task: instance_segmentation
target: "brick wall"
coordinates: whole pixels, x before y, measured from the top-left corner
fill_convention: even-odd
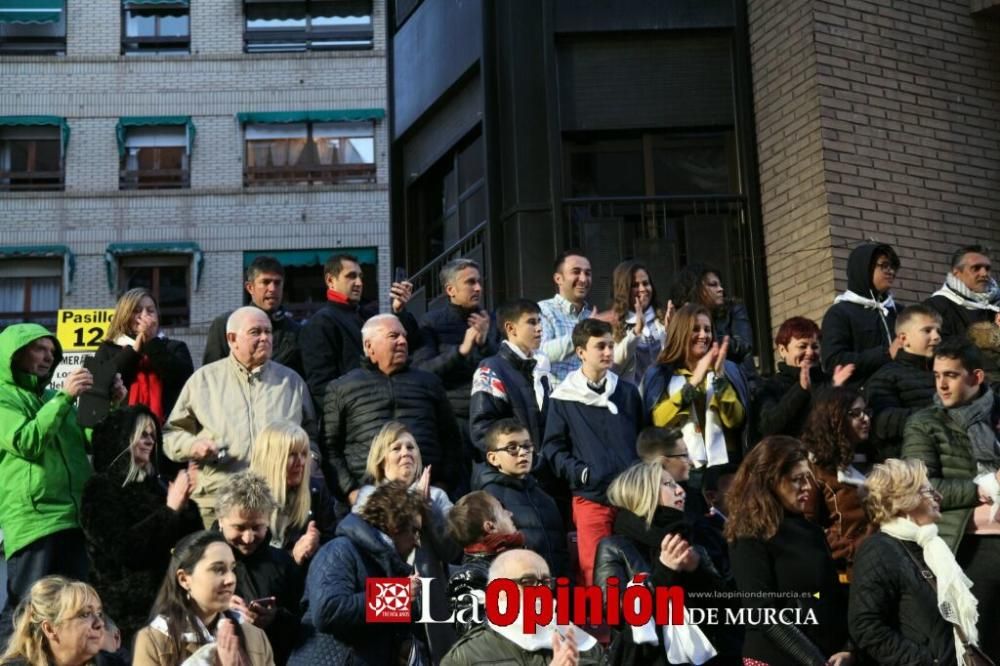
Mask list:
[[[375,129],[377,184],[242,189],[243,137],[234,115],[240,112],[386,107],[386,83],[384,1],[374,1],[374,49],[323,53],[250,55],[243,54],[243,9],[240,0],[217,0],[191,3],[191,56],[129,58],[119,55],[121,34],[120,3],[97,0],[74,0],[68,3],[66,57],[6,57],[0,60],[0,115],[43,114],[66,116],[72,131],[66,154],[66,192],[54,193],[19,193],[0,196],[0,245],[64,244],[70,247],[78,260],[72,292],[63,296],[63,307],[106,307],[115,303],[105,275],[104,250],[112,242],[195,241],[206,254],[200,286],[191,293],[191,328],[173,332],[188,342],[197,361],[200,357],[208,322],[217,314],[242,304],[242,251],[376,246],[379,251],[379,283],[386,286],[390,278],[387,122],[378,120]],[[114,128],[119,117],[133,115],[191,115],[198,131],[190,161],[191,190],[124,192],[118,191],[119,160]]]
[[[1000,23],[971,15],[968,0],[914,0],[885,3],[850,0],[752,0],[749,4],[763,206],[773,326],[795,312],[819,318],[836,293],[846,287],[846,260],[851,248],[868,237],[894,245],[904,265],[897,279],[897,299],[907,304],[921,300],[941,285],[952,249],[976,241],[1000,249],[1000,113]]]

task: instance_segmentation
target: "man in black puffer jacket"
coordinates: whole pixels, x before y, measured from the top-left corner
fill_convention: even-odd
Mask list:
[[[514,419],[504,419],[495,424],[486,435],[487,461],[476,476],[477,489],[481,489],[493,496],[512,514],[515,526],[525,537],[525,547],[536,552],[545,559],[553,576],[568,576],[570,567],[565,528],[560,512],[553,498],[546,493],[531,474],[534,455],[534,445],[527,430]]]
[[[472,448],[469,428],[470,396],[473,376],[480,361],[496,352],[496,347],[490,341],[490,317],[481,307],[482,287],[479,264],[469,259],[454,259],[441,269],[440,280],[449,302],[426,313],[420,323],[421,346],[413,353],[413,366],[434,373],[442,380],[462,434],[467,456],[478,458]]]
[[[935,392],[935,382],[932,368],[934,351],[941,340],[941,316],[927,306],[915,305],[903,310],[897,321],[896,330],[901,346],[893,361],[883,366],[869,379],[864,388],[864,394],[868,405],[873,411],[871,436],[880,460],[899,457],[906,420],[916,411],[932,405]]]
[[[899,344],[894,335],[897,307],[893,300],[891,289],[900,266],[899,257],[889,245],[866,243],[854,248],[848,260],[848,289],[836,298],[834,303],[827,311],[822,322],[822,365],[827,374],[832,374],[838,365],[854,364],[855,368],[848,386],[854,388],[861,386],[876,370],[892,360]]]
[[[333,482],[340,497],[346,497],[353,505],[357,491],[364,483],[366,464],[373,438],[388,420],[398,420],[407,426],[417,443],[424,466],[432,466],[432,483],[452,491],[468,481],[468,472],[461,445],[461,437],[441,381],[431,373],[409,367],[406,332],[395,315],[378,315],[368,320],[362,329],[363,345],[367,357],[360,367],[333,381],[327,387],[324,402],[324,437],[329,464],[335,475]]]

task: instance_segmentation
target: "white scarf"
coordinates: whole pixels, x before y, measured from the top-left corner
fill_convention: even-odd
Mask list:
[[[658,317],[656,311],[650,306],[644,312],[644,324],[641,338],[648,339],[659,339],[661,343],[666,331],[663,328],[662,323]],[[634,311],[629,311],[626,315],[625,322],[629,327],[629,331],[633,331],[634,336],[634,326],[637,320],[636,315]]]
[[[669,664],[702,664],[717,656],[717,651],[705,635],[697,625],[689,623],[688,609],[684,609],[685,623],[680,625],[668,624],[661,627],[664,648]],[[631,627],[633,643],[655,645],[658,641],[655,621],[651,618],[645,625]],[[640,601],[635,599],[635,612],[640,612]],[[631,581],[627,587],[644,584]]]
[[[938,610],[944,618],[961,629],[969,643],[978,645],[977,623],[978,619],[977,600],[970,591],[972,582],[958,565],[949,547],[938,535],[937,525],[931,524],[920,526],[908,518],[897,518],[881,526],[881,531],[895,538],[916,543],[923,549],[923,558],[936,579]],[[957,631],[955,632],[956,654],[958,663],[963,663],[964,647]]]
[[[991,280],[986,292],[973,292],[954,275],[948,274],[945,282],[939,290],[931,296],[941,296],[967,309],[984,310],[995,312],[1000,312],[1000,307],[996,303],[1000,290],[995,280]]]
[[[203,643],[194,653],[182,662],[179,666],[213,666],[217,663],[215,638],[199,618],[195,618],[198,624],[197,632],[191,631],[182,633],[181,638],[186,643]],[[151,628],[169,636],[169,628],[166,618],[159,614],[150,624]]]
[[[861,486],[865,483],[866,477],[857,468],[850,464],[846,469],[837,469],[837,476],[838,482],[855,486]]]
[[[123,347],[131,347],[135,344],[135,339],[124,334],[122,334],[114,341],[116,345]],[[165,335],[159,331],[156,337],[159,339],[165,339]]]
[[[504,339],[501,344],[506,346],[517,356],[523,360],[535,360],[535,365],[533,371],[533,387],[537,404],[539,409],[543,409],[547,393],[543,378],[547,378],[547,383],[550,388],[555,384],[551,374],[551,363],[547,356],[539,351],[533,352],[531,356],[524,353],[515,345]],[[505,394],[502,396],[497,396],[505,400],[507,399]],[[475,386],[472,391],[475,392]]]
[[[495,625],[487,618],[486,623],[489,628],[504,638],[514,643],[524,650],[530,652],[535,652],[552,649],[552,637],[554,633],[559,633],[565,640],[567,630],[572,627],[574,640],[578,649],[584,651],[592,649],[597,643],[596,639],[580,628],[572,624],[566,625],[557,625],[554,620],[547,625],[536,627],[534,633],[525,633],[522,628],[523,624],[520,614],[515,621],[506,626]],[[500,601],[501,612],[505,611],[506,607],[505,603]]]
[[[573,371],[556,387],[551,396],[554,399],[577,402],[588,405],[608,409],[612,415],[618,415],[618,408],[610,399],[616,388],[618,381],[617,375],[609,371],[606,375],[605,387],[603,393],[598,393],[588,386],[588,380],[581,368]]]
[[[871,298],[867,298],[849,290],[847,290],[835,298],[834,303],[847,302],[880,312],[883,325],[888,341],[891,342],[894,337],[893,331],[890,330],[886,319],[890,313],[890,309],[895,309],[895,305],[892,293],[887,293],[886,298],[881,301],[875,300],[873,293]]]
[[[714,394],[714,384],[715,374],[710,371],[706,378],[707,389],[705,398],[706,406],[706,414],[704,428],[702,428],[695,410],[695,406],[691,404],[688,418],[681,429],[692,463],[697,467],[724,465],[729,462],[724,433],[719,414],[710,407]],[[667,394],[672,395],[683,389],[688,380],[686,376],[675,374],[670,379]]]

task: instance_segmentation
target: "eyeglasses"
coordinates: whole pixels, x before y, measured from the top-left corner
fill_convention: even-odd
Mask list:
[[[898,271],[898,265],[894,265],[890,262],[884,261],[880,261],[875,264],[876,268],[885,273],[894,273]]]
[[[554,585],[554,580],[552,577],[548,576],[539,577],[534,575],[526,575],[513,580],[521,587],[533,587],[542,586],[552,588]]]
[[[870,408],[855,408],[857,409],[852,409],[847,412],[848,416],[853,419],[859,419],[863,417],[870,419],[872,418],[873,412]]]
[[[517,455],[519,451],[530,452],[534,451],[534,445],[529,442],[528,443],[518,444],[513,444],[503,447],[492,449],[492,451],[498,452],[503,451],[512,456]]]

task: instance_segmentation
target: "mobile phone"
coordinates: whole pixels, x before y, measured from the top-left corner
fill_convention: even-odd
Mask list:
[[[397,266],[394,270],[394,279],[393,281],[398,283],[406,281],[408,276],[405,267]]]
[[[264,610],[272,608],[276,605],[276,598],[272,596],[253,600],[249,604],[250,609],[260,609]]]

